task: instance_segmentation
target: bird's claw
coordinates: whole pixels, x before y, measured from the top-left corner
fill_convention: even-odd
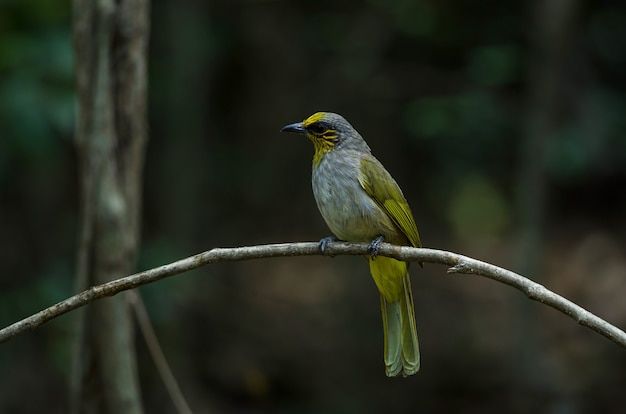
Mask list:
[[[368,251],[373,259],[377,256],[379,252],[380,246],[384,240],[384,236],[379,236],[371,242],[368,247]]]
[[[322,254],[326,254],[326,249],[329,244],[335,241],[337,241],[337,238],[333,236],[328,236],[330,237],[326,237],[320,240],[319,244],[319,248],[322,253]]]

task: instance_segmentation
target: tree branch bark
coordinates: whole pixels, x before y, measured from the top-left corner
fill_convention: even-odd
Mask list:
[[[302,242],[252,246],[233,248],[217,248],[164,265],[92,287],[0,330],[0,343],[4,342],[42,325],[50,320],[102,298],[109,296],[150,283],[212,263],[249,260],[274,257],[322,255],[317,242]],[[530,298],[552,307],[567,315],[582,325],[588,327],[626,349],[626,333],[590,312],[539,284],[509,270],[465,256],[447,251],[399,246],[383,243],[380,248],[379,255],[405,261],[433,263],[449,266],[448,273],[476,274],[495,280],[520,290]],[[333,242],[327,247],[326,254],[330,256],[347,255],[368,255],[368,243]]]

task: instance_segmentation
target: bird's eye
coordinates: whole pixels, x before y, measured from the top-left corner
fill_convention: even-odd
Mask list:
[[[309,125],[309,130],[310,130],[314,133],[319,134],[323,134],[327,129],[325,126],[319,123],[317,123],[310,126]]]

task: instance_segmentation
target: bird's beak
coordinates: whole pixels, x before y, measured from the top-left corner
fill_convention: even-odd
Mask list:
[[[303,127],[302,123],[295,123],[284,126],[281,130],[281,132],[291,132],[295,133],[304,134],[306,133],[306,129]]]

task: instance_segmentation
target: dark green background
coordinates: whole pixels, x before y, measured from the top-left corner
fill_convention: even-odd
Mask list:
[[[278,133],[281,127],[320,110],[340,112],[363,134],[375,153],[404,189],[426,246],[454,251],[522,272],[534,269],[532,278],[620,327],[626,327],[626,7],[618,0],[560,2],[556,14],[575,8],[570,29],[558,49],[557,94],[542,152],[528,159],[520,151],[532,136],[531,113],[543,102],[530,92],[537,89],[537,71],[551,59],[537,59],[537,46],[552,39],[539,38],[537,13],[545,13],[542,1],[243,1],[153,1],[150,53],[150,130],[144,179],[143,240],[137,270],[156,266],[214,247],[317,240],[330,234],[316,210],[310,187],[311,144],[301,137]],[[588,413],[625,412],[626,353],[616,345],[552,309],[526,299],[520,292],[477,276],[447,276],[444,267],[432,265],[411,270],[423,362],[420,373],[408,379],[387,379],[384,374],[378,294],[361,259],[308,257],[213,265],[141,289],[162,345],[193,412],[373,413],[414,412],[517,412]],[[4,1],[0,5],[0,325],[4,326],[68,296],[72,292],[78,208],[76,153],[73,144],[75,105],[70,3],[51,0]],[[0,412],[67,412],[70,316],[64,316],[33,332],[0,346]],[[146,412],[174,412],[140,336],[136,337]],[[525,257],[519,240],[524,229],[538,234],[537,255]],[[536,167],[545,197],[536,198],[520,177]],[[523,219],[529,205],[542,213],[538,221]]]

